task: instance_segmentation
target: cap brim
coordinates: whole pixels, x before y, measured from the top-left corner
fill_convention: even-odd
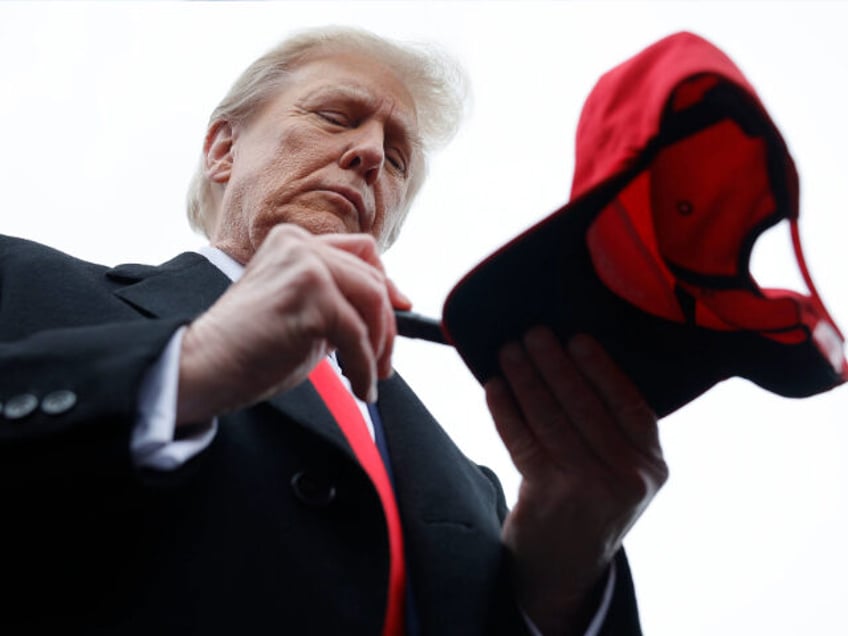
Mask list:
[[[593,220],[640,168],[631,171],[611,178],[575,201],[570,202],[492,254],[471,271],[451,291],[443,307],[443,330],[473,374],[482,383],[499,373],[498,352],[505,343],[517,340],[532,326],[547,325],[565,342],[574,335],[583,332],[596,338],[631,379],[658,416],[665,416],[697,397],[719,381],[740,375],[782,395],[803,396],[821,391],[823,386],[834,384],[834,372],[810,341],[794,345],[776,342],[752,331],[719,331],[669,320],[644,312],[611,292],[597,276],[587,247],[586,234]]]

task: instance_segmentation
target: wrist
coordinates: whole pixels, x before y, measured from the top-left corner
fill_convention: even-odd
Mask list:
[[[601,606],[606,584],[607,577],[602,576],[582,594],[573,595],[560,593],[553,587],[533,593],[526,591],[517,597],[523,612],[542,636],[576,636],[585,634]]]
[[[176,415],[176,428],[191,427],[203,422],[207,422],[227,410],[228,396],[227,386],[216,381],[222,374],[220,365],[214,359],[211,347],[205,345],[206,340],[198,336],[197,323],[192,323],[186,330],[181,343],[179,363],[179,372]]]

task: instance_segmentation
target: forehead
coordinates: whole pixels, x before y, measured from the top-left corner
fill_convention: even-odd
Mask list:
[[[417,139],[418,134],[416,102],[406,84],[393,68],[370,56],[359,53],[327,53],[302,62],[291,74],[282,93],[294,102],[345,100],[373,110],[385,109],[392,120],[412,139]]]

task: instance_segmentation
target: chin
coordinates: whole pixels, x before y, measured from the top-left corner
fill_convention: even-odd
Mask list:
[[[309,211],[300,218],[293,218],[288,221],[298,225],[311,233],[316,235],[336,233],[356,233],[360,231],[358,227],[353,224],[346,223],[346,220],[332,213],[325,213]]]
[[[257,247],[274,226],[285,224],[294,224],[315,235],[338,233],[346,234],[360,232],[358,219],[352,219],[348,213],[340,214],[337,210],[314,208],[289,205],[272,210],[268,210],[255,218],[251,234]]]

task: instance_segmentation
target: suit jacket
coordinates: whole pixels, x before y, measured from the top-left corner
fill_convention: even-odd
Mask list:
[[[160,266],[124,265],[109,270],[28,241],[0,236],[0,483],[3,511],[0,523],[0,570],[9,591],[0,597],[0,633],[167,634],[379,634],[383,618],[388,566],[387,536],[378,497],[343,436],[311,385],[306,383],[264,402],[220,418],[220,430],[209,448],[176,471],[164,472],[134,468],[128,453],[139,384],[176,329],[206,309],[229,285],[227,278],[199,254],[185,253]],[[524,625],[510,593],[499,529],[507,509],[495,475],[466,459],[399,376],[381,384],[379,409],[390,451],[404,531],[410,584],[423,635],[524,634]],[[604,634],[639,634],[638,620],[630,576],[623,554],[618,556],[618,585]]]

